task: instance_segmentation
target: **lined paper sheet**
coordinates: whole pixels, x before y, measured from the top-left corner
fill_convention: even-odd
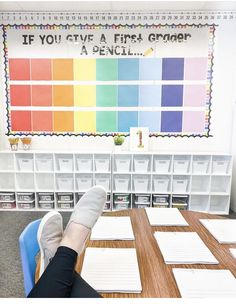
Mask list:
[[[152,226],[188,226],[188,224],[180,212],[177,208],[145,208],[146,213],[150,224]]]
[[[230,248],[230,253],[234,256],[232,257],[236,258],[236,248]]]
[[[201,219],[200,221],[204,227],[208,230],[217,241],[222,244],[231,244],[236,243],[236,220],[234,219]]]
[[[219,263],[204,243],[201,239],[196,232],[155,232],[154,234],[166,264],[217,264]]]
[[[81,273],[81,276],[96,290],[100,292],[111,292],[134,293],[140,293],[142,290],[138,263],[137,256],[135,248],[86,248],[85,255]]]
[[[190,269],[180,269],[174,268],[173,270],[174,276],[180,292],[182,298],[201,298],[236,297],[236,280],[232,273],[228,270],[220,270]]]
[[[123,217],[107,216],[104,216],[100,217],[92,230],[92,233],[90,239],[93,240],[135,240],[134,235],[131,223],[130,217]]]

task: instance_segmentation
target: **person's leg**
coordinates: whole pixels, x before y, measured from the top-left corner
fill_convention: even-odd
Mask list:
[[[79,274],[75,272],[74,277],[74,281],[70,295],[70,298],[102,298],[102,296],[87,283]]]
[[[87,238],[88,238],[92,228],[101,214],[106,200],[106,191],[101,187],[95,186],[88,191],[80,200],[75,207],[75,209],[71,216],[59,246],[60,246],[42,276],[37,283],[28,296],[29,297],[70,297],[73,288],[73,293],[75,296],[75,290],[77,283],[74,287],[75,282],[81,282],[81,292],[84,297],[93,297],[96,292],[87,283],[86,285],[82,278],[78,281],[78,277],[75,276],[74,268],[77,259],[77,255],[83,251]],[[45,240],[43,251],[48,252],[46,246],[47,242]],[[80,297],[80,294],[76,293],[76,297]],[[82,288],[83,285],[86,288]]]

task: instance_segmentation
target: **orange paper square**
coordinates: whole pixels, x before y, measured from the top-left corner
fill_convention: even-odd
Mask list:
[[[74,114],[73,112],[69,112],[63,111],[65,112],[59,111],[57,111],[53,113],[53,126],[54,132],[73,132],[74,130]]]
[[[34,85],[31,87],[32,93],[32,106],[51,106],[52,104],[52,86],[48,85]]]
[[[32,130],[31,125],[31,111],[11,111],[11,130],[14,131],[18,131],[25,132],[30,131]]]
[[[23,59],[18,58],[14,59],[9,59],[9,68],[10,80],[30,80],[30,63],[29,59]]]
[[[30,86],[28,85],[10,85],[10,102],[12,106],[30,106],[31,104],[31,93]]]
[[[73,80],[73,59],[53,59],[53,80]]]
[[[46,132],[53,131],[53,115],[51,111],[32,111],[32,130],[35,131],[39,131]]]
[[[31,79],[34,80],[51,80],[52,78],[52,72],[51,63],[51,59],[31,59]]]
[[[53,105],[56,106],[73,106],[74,104],[74,99],[73,86],[61,85],[56,85],[54,86],[53,87]]]

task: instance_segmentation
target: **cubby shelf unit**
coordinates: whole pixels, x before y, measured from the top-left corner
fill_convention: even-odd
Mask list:
[[[159,207],[176,207],[183,209],[220,214],[229,214],[232,167],[232,156],[227,154],[213,154],[165,153],[145,152],[141,153],[129,152],[100,152],[95,153],[87,152],[71,152],[13,151],[0,151],[0,210],[46,210],[50,209],[71,210],[84,192],[94,185],[101,185],[107,189],[107,197],[106,210],[118,210],[126,208]]]

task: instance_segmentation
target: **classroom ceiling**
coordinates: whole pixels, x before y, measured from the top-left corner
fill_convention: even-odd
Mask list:
[[[99,12],[110,11],[133,11],[131,12],[140,11],[177,11],[179,10],[194,11],[217,10],[234,11],[236,10],[236,1],[167,1],[164,0],[160,1],[48,1],[43,0],[39,1],[0,1],[0,11],[16,11],[20,12],[27,11],[33,12],[34,11],[58,11],[81,12],[89,12],[94,11]]]

